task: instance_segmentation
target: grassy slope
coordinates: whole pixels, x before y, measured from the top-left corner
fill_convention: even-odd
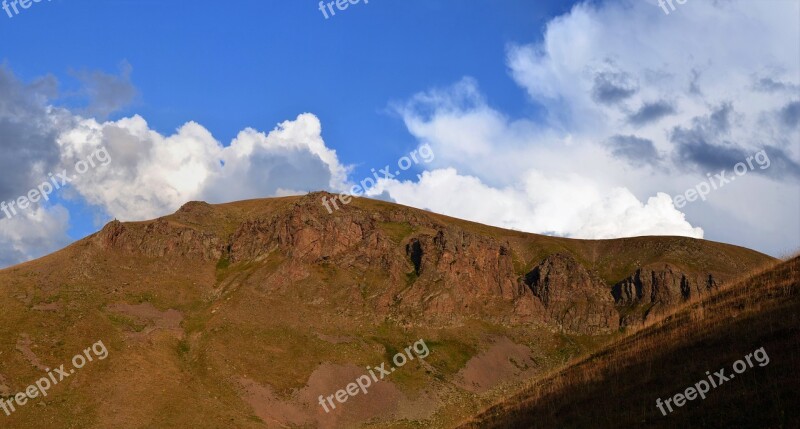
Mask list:
[[[800,374],[797,370],[800,365],[800,256],[789,261],[755,274],[701,302],[690,304],[668,317],[605,348],[536,383],[525,391],[489,409],[466,426],[488,428],[577,427],[777,427],[800,427],[800,412],[796,406],[800,401]],[[705,378],[705,372],[725,368],[730,375],[733,362],[763,346],[771,361],[764,367],[756,366],[710,392],[705,400],[695,400],[665,417],[655,407],[656,398],[666,399]]]
[[[119,252],[102,252],[84,240],[42,259],[0,271],[0,372],[15,392],[42,376],[15,348],[22,332],[30,336],[35,345],[33,351],[48,365],[57,366],[97,340],[103,340],[110,350],[109,359],[86,367],[52,391],[51,397],[30,402],[9,418],[0,415],[3,427],[196,427],[264,427],[233,386],[231,381],[243,375],[273,388],[282,399],[305,384],[310,373],[322,362],[371,365],[384,361],[389,349],[401,348],[422,337],[436,345],[429,360],[434,370],[410,366],[394,380],[402,391],[412,397],[423,389],[444,391],[444,407],[425,425],[443,427],[488,405],[496,393],[481,397],[452,388],[448,381],[474,355],[487,347],[487,339],[500,334],[532,349],[542,373],[594,348],[607,339],[575,337],[527,327],[492,326],[479,321],[451,329],[409,328],[388,323],[378,326],[360,317],[347,287],[364,275],[332,267],[316,266],[308,279],[276,297],[263,289],[264,281],[280,262],[279,257],[251,264],[210,263],[179,258],[145,258]],[[636,261],[669,262],[699,269],[707,266],[734,275],[741,266],[755,266],[771,259],[756,252],[718,243],[667,237],[596,241],[570,240],[498,229],[373,200],[357,199],[351,207],[369,210],[393,210],[431,217],[445,223],[510,242],[521,272],[551,252],[569,250],[611,282],[623,277]],[[214,206],[200,205],[196,210],[167,216],[168,221],[227,237],[242,220],[282,212],[299,200],[295,197],[255,200]],[[110,303],[150,303],[160,310],[177,309],[185,316],[179,334],[157,331],[139,340],[130,336],[143,328],[140,323],[108,312]],[[399,242],[416,228],[410,225],[386,225]],[[335,345],[320,339],[317,334],[351,336],[355,342]],[[41,303],[57,303],[55,312],[34,309]],[[233,278],[234,282],[219,295],[221,281]],[[395,427],[415,427],[413,422],[400,422]],[[320,296],[327,298],[320,304],[308,305]],[[128,227],[144,227],[148,222],[137,222]]]
[[[689,272],[713,270],[729,276],[739,276],[744,269],[760,266],[775,259],[758,252],[738,246],[710,241],[668,236],[648,237],[637,237],[607,240],[582,240],[548,236],[508,230],[428,212],[421,212],[444,224],[457,226],[471,232],[496,238],[502,241],[508,241],[520,263],[520,272],[527,270],[550,254],[557,252],[570,252],[588,267],[593,269],[611,285],[632,273],[637,268],[637,262],[644,264],[651,261],[673,264]],[[413,212],[421,211],[378,200],[354,199],[352,205],[367,210],[405,210]]]

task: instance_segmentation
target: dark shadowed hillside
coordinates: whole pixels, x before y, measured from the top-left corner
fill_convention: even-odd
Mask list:
[[[789,261],[773,266],[744,279],[697,303],[686,306],[650,326],[536,382],[533,386],[484,412],[465,427],[496,428],[544,428],[623,427],[800,428],[799,402],[800,368],[800,256]],[[673,412],[662,404],[663,412],[657,408],[656,399],[666,400],[707,378],[706,371],[714,373],[723,368],[727,370],[721,375],[730,379],[707,393],[704,400],[698,397],[679,408],[672,404]],[[760,358],[739,375],[732,367],[737,360],[755,360],[754,351],[763,348]],[[712,374],[715,383],[721,379]],[[699,389],[709,388],[700,384]]]

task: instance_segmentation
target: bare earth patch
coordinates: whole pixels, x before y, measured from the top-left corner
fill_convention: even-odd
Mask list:
[[[253,409],[255,413],[261,420],[265,422],[268,428],[279,428],[284,427],[288,424],[293,425],[303,425],[309,422],[310,418],[309,413],[296,405],[289,402],[282,401],[273,391],[269,386],[263,386],[252,380],[246,378],[242,378],[237,382],[243,393],[243,398]]]
[[[29,363],[38,369],[46,372],[49,368],[42,363],[37,356],[32,350],[33,343],[28,334],[22,333],[19,338],[16,345],[16,350],[20,351]]]
[[[366,369],[355,365],[342,365],[323,363],[312,373],[305,387],[294,394],[291,400],[281,400],[270,387],[261,385],[251,380],[243,378],[238,381],[243,398],[253,409],[256,415],[264,421],[268,427],[279,427],[309,425],[323,429],[356,426],[368,421],[380,421],[401,418],[415,419],[430,417],[438,407],[439,401],[426,394],[422,394],[411,400],[388,379],[380,380],[368,387],[366,395],[359,390],[355,396],[349,397],[345,403],[340,403],[333,398],[336,409],[326,403],[329,410],[327,414],[319,403],[319,396],[327,397],[346,387],[350,383],[354,383],[358,377],[369,374]]]
[[[166,330],[180,336],[183,332],[181,325],[184,316],[180,311],[172,309],[164,311],[160,311],[150,303],[147,302],[135,305],[125,303],[119,303],[108,306],[107,309],[111,312],[132,318],[139,322],[148,325],[141,333],[133,333],[128,335],[134,336],[147,335],[156,330]]]
[[[349,397],[345,403],[341,404],[333,398],[335,408],[326,413],[319,404],[318,397],[322,395],[327,397],[346,387],[347,384],[352,383],[359,377],[368,373],[365,368],[354,365],[339,365],[327,363],[321,365],[311,374],[305,388],[299,392],[298,399],[311,410],[320,428],[344,427],[375,418],[393,416],[403,395],[391,381],[382,380],[369,387],[366,395],[360,392],[355,396]]]
[[[536,371],[534,362],[531,358],[531,352],[528,347],[516,344],[506,337],[500,337],[486,350],[470,359],[465,366],[457,375],[455,379],[457,385],[466,390],[476,393],[483,393],[504,382],[519,378],[532,376]]]

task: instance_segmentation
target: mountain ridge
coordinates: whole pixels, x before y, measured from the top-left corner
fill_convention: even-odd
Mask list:
[[[22,426],[43,417],[57,427],[65,420],[88,427],[220,427],[271,427],[273,422],[296,426],[351,427],[377,422],[387,427],[413,427],[416,423],[445,428],[476,412],[524,378],[542,374],[613,339],[640,308],[628,308],[614,299],[614,286],[642,267],[671,267],[673,280],[658,292],[674,300],[636,305],[663,305],[647,313],[648,318],[703,294],[683,295],[680,278],[714,278],[719,285],[775,259],[741,247],[681,237],[644,237],[609,240],[574,240],[499,229],[382,201],[359,198],[330,215],[318,201],[326,192],[306,195],[220,204],[189,202],[171,215],[139,223],[112,221],[96,233],[46,257],[0,271],[0,381],[6,394],[20,391],[40,374],[19,347],[34,354],[39,362],[53,366],[101,338],[110,350],[110,358],[76,376],[76,385],[56,389],[45,407],[29,407],[9,418]],[[352,399],[328,415],[316,403],[316,395],[327,395],[351,381],[359,368],[374,366],[423,337],[432,351],[426,360],[408,365],[386,382],[385,400],[372,395]],[[149,391],[162,393],[142,404],[136,398]],[[128,383],[133,370],[137,385]]]
[[[610,332],[620,325],[640,325],[650,314],[662,311],[675,303],[702,295],[709,287],[700,284],[703,278],[711,278],[711,286],[735,276],[741,266],[757,266],[771,258],[740,247],[682,237],[637,237],[608,240],[576,240],[500,229],[375,200],[358,199],[333,214],[326,213],[316,201],[332,195],[321,192],[303,196],[212,205],[202,202],[189,202],[173,214],[151,221],[124,223],[115,220],[87,239],[104,243],[107,248],[123,248],[156,257],[178,254],[226,264],[259,259],[279,248],[291,260],[318,263],[340,256],[358,244],[368,260],[358,266],[363,270],[376,263],[389,272],[391,284],[403,283],[410,276],[419,276],[419,270],[457,273],[430,281],[469,282],[476,285],[478,294],[514,301],[514,319],[529,321],[531,312],[543,312],[540,301],[530,300],[531,287],[520,280],[556,254],[569,254],[579,266],[607,283],[595,282],[594,287],[610,287],[611,298],[621,315],[619,322],[607,323],[602,329]],[[642,268],[661,266],[651,270],[652,278],[663,279],[648,286],[653,293],[651,302],[634,299],[627,301],[614,296],[614,290],[619,289]],[[407,247],[413,244],[423,253],[418,264],[433,263],[436,267],[414,267],[414,274],[406,262],[412,258]],[[437,313],[453,311],[458,303],[450,298],[441,298],[431,304]],[[628,271],[607,269],[602,258],[612,252],[615,263],[629,266]],[[537,257],[523,256],[524,246],[537,246]],[[641,255],[626,255],[617,249],[635,248]],[[464,259],[478,261],[476,267],[458,266]],[[393,244],[405,249],[405,255],[392,251]],[[478,271],[489,273],[489,281]]]

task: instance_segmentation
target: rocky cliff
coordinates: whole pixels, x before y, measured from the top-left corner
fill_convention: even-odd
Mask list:
[[[547,257],[524,277],[524,284],[531,289],[533,294],[542,304],[545,309],[545,320],[568,332],[587,334],[609,333],[619,329],[619,317],[607,286],[595,275],[589,272],[572,255],[559,253]]]
[[[470,319],[487,320],[496,323],[544,323],[566,332],[585,334],[610,333],[624,325],[635,324],[662,307],[669,307],[715,287],[715,273],[691,274],[653,257],[646,265],[613,285],[601,279],[600,269],[580,263],[577,255],[598,254],[597,247],[587,252],[582,242],[524,234],[504,234],[477,228],[465,222],[448,222],[446,218],[413,209],[377,202],[357,201],[330,215],[318,200],[331,194],[316,193],[284,200],[268,209],[233,210],[229,207],[196,202],[185,205],[176,214],[150,222],[130,223],[112,222],[91,239],[97,246],[154,258],[175,257],[195,259],[226,266],[241,266],[258,272],[269,290],[285,291],[298,282],[314,280],[322,267],[329,272],[326,278],[336,278],[340,284],[335,289],[346,301],[339,305],[353,305],[377,320],[388,317],[410,324],[458,324]],[[537,251],[538,256],[527,255],[532,245],[527,239],[552,240],[562,251]],[[676,248],[659,243],[654,249]],[[377,209],[363,204],[379,204]],[[735,262],[727,252],[724,257]]]
[[[707,295],[711,291],[720,286],[712,273],[689,273],[671,265],[667,264],[639,268],[632,274],[614,285],[610,291],[621,312],[621,325],[638,325],[644,322],[648,317],[662,312],[678,304]]]

